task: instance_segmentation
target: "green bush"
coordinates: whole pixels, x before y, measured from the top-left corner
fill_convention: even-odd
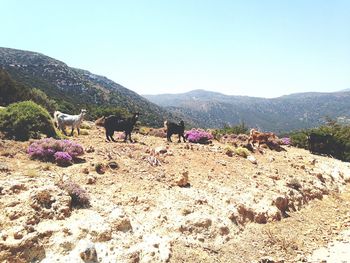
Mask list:
[[[40,134],[44,134],[49,137],[53,137],[57,135],[56,134],[54,127],[49,114],[44,108],[31,101],[26,101],[22,102],[10,104],[6,109],[0,111],[0,130],[5,133],[6,137],[9,138],[22,141],[27,140],[31,138],[40,138]]]
[[[251,155],[250,154],[249,150],[245,148],[241,147],[239,147],[235,149],[235,154],[236,154],[242,157],[247,158],[247,156]]]
[[[290,134],[289,135],[291,141],[291,145],[299,148],[303,148],[307,149],[308,147],[308,136],[310,133],[310,131],[297,131]]]
[[[9,74],[5,71],[0,69],[0,106],[6,106],[12,103],[22,101],[31,100],[38,104],[42,106],[50,112],[52,113],[56,110],[57,106],[57,102],[51,99],[42,91],[36,88],[29,86],[24,85],[26,84],[19,83],[13,80]]]
[[[230,134],[247,134],[249,133],[248,128],[245,124],[244,122],[234,126],[225,125],[224,128],[214,130],[212,133],[215,139],[221,139],[219,138],[223,135]]]
[[[292,145],[298,147],[308,149],[308,136],[312,133],[322,137],[323,136],[327,136],[332,138],[318,147],[320,151],[322,150],[321,154],[325,154],[333,156],[335,158],[345,161],[350,161],[350,126],[337,123],[333,121],[331,123],[330,121],[325,125],[319,127],[307,130],[294,132],[290,134],[291,141]],[[323,151],[327,150],[327,152]]]

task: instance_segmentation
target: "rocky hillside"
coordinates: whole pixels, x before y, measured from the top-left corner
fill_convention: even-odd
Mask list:
[[[292,130],[319,126],[324,123],[326,117],[337,119],[343,122],[350,122],[350,109],[349,105],[350,97],[350,92],[320,93],[306,93],[294,94],[271,99],[240,96],[229,96],[219,93],[200,90],[195,90],[190,92],[181,94],[145,95],[143,96],[149,100],[174,112],[181,113],[189,118],[194,119],[203,127],[208,127],[212,128],[221,127],[225,125],[236,125],[244,121],[249,127],[257,127],[266,131],[271,130],[277,132],[287,132]]]
[[[67,105],[74,108],[87,107],[92,105],[101,106],[113,105],[124,108],[131,112],[139,111],[145,113],[141,116],[144,123],[150,125],[159,126],[163,125],[163,119],[167,118],[170,114],[160,107],[150,102],[136,93],[102,76],[96,75],[88,71],[69,67],[65,63],[41,54],[33,52],[4,48],[0,48],[0,68],[2,68],[10,74],[13,80],[24,85],[40,89],[46,93],[49,97],[54,99],[63,105]]]
[[[314,251],[334,240],[347,242],[347,236],[342,231],[348,228],[350,223],[350,195],[349,191],[350,171],[349,164],[330,158],[312,155],[307,151],[290,147],[278,152],[263,148],[257,150],[247,159],[237,155],[229,156],[225,153],[228,145],[215,141],[207,146],[189,143],[166,143],[165,139],[135,134],[136,143],[130,144],[120,142],[114,143],[104,142],[104,132],[90,123],[83,126],[88,128],[81,136],[70,138],[84,147],[85,153],[77,163],[67,167],[60,167],[54,164],[29,159],[27,151],[30,142],[20,142],[0,140],[0,262],[196,262],[319,262],[328,256]],[[76,182],[86,190],[91,199],[89,208],[72,208],[70,195],[59,187],[57,182],[66,182],[70,180]]]

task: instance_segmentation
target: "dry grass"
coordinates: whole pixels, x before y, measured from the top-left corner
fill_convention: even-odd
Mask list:
[[[298,249],[298,245],[297,238],[295,235],[282,234],[282,233],[275,230],[270,227],[265,227],[267,228],[263,230],[263,233],[265,237],[265,242],[270,246],[276,246],[280,249],[284,250],[285,251],[292,250],[296,250]]]
[[[29,169],[23,173],[25,174],[23,175],[27,176],[31,178],[39,177],[40,175],[39,171],[35,169]]]

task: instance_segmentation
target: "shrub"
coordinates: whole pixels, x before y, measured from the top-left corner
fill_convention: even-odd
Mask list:
[[[291,145],[296,147],[303,148],[307,149],[308,148],[308,144],[307,139],[309,133],[306,131],[297,131],[299,132],[294,132],[290,134]]]
[[[326,139],[322,142],[321,140],[316,146],[315,150],[316,149],[319,154],[325,154],[333,156],[335,158],[345,161],[350,161],[350,126],[340,124],[334,121],[328,121],[327,124],[319,127],[303,131],[294,132],[290,134],[291,141],[291,145],[307,149],[309,148],[308,143],[308,137],[311,133],[315,134],[321,138],[323,137]]]
[[[291,139],[288,137],[284,137],[280,139],[281,144],[284,145],[290,145],[291,143]]]
[[[235,149],[235,153],[238,155],[242,157],[247,158],[248,155],[250,155],[250,153],[248,149],[241,147],[239,147]]]
[[[72,159],[71,155],[66,152],[59,151],[55,153],[54,156],[56,163],[61,166],[67,166],[71,164],[72,163]]]
[[[236,134],[236,135],[241,134],[248,134],[248,128],[243,121],[242,123],[233,126],[227,125],[223,126],[225,127],[221,129],[217,129],[213,131],[213,135],[215,139],[219,140],[223,135]]]
[[[66,180],[66,181],[59,183],[58,185],[60,188],[68,193],[72,199],[72,207],[88,207],[90,204],[90,198],[86,190],[84,189],[76,183],[70,180]]]
[[[30,145],[28,149],[28,153],[32,159],[38,159],[44,161],[48,161],[55,162],[59,165],[66,166],[72,163],[72,159],[76,158],[84,153],[83,147],[73,141],[67,140],[58,140],[51,138],[46,138],[34,142]]]
[[[185,135],[185,136],[189,142],[196,143],[206,144],[210,142],[208,141],[214,138],[213,137],[212,134],[200,129],[193,129],[191,130],[186,132]]]
[[[23,102],[15,103],[11,104],[5,109],[0,112],[0,130],[5,133],[5,137],[24,141],[33,138],[38,139],[42,133],[49,137],[57,136],[50,116],[48,112],[42,107],[31,101],[25,101]]]
[[[232,157],[234,153],[233,149],[229,146],[226,146],[224,149],[224,153],[228,156]]]

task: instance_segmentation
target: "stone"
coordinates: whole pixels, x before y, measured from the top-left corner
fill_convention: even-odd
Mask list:
[[[185,187],[189,185],[189,180],[188,173],[189,175],[188,171],[183,171],[177,180],[175,181],[176,185],[180,186],[181,187]]]
[[[287,212],[289,201],[287,197],[284,197],[280,196],[276,198],[273,203],[274,203],[277,208],[283,213]]]
[[[247,155],[247,160],[248,160],[253,164],[257,164],[257,160],[254,156],[250,155],[248,157]]]
[[[96,250],[95,245],[94,243],[88,240],[82,240],[78,242],[77,248],[78,252],[81,259],[85,262],[97,262],[97,254]]]
[[[96,177],[92,176],[88,176],[87,180],[87,184],[95,184],[96,182]]]
[[[155,153],[158,154],[163,154],[167,153],[168,150],[167,149],[165,146],[158,146],[160,147],[156,147],[154,150]]]
[[[90,145],[91,146],[89,146],[84,150],[88,153],[96,152],[95,151],[94,147]]]
[[[114,170],[119,168],[119,167],[118,163],[114,161],[110,161],[109,163],[108,161],[108,166],[112,169]]]
[[[118,207],[115,207],[111,212],[108,218],[108,221],[111,226],[112,230],[118,231],[127,232],[132,230],[132,226],[129,218],[124,211],[124,210]]]

